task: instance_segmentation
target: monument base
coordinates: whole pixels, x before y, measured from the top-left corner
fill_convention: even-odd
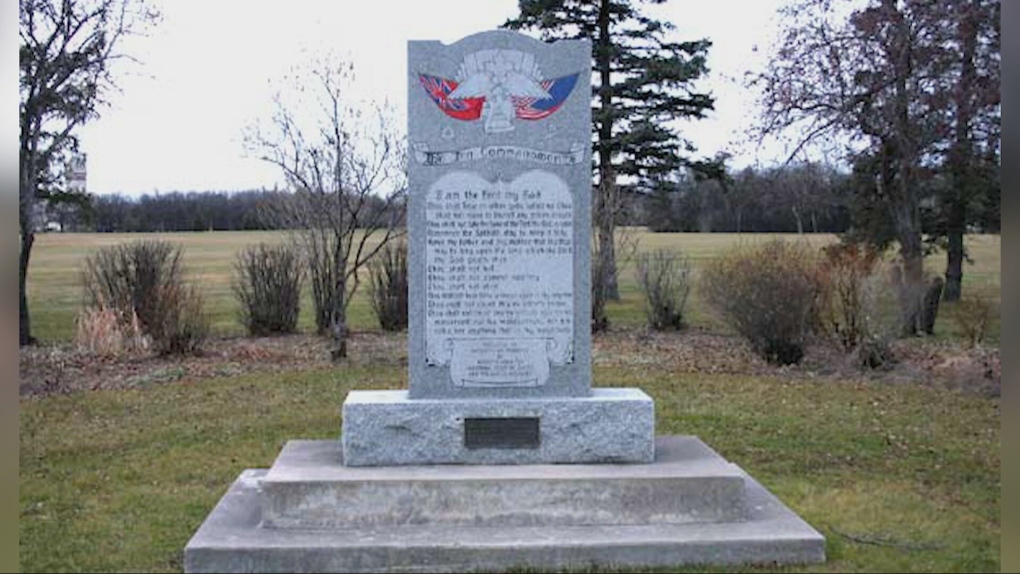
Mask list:
[[[382,466],[452,464],[490,465],[495,464],[612,463],[651,463],[654,457],[654,403],[647,394],[637,388],[595,388],[589,397],[542,397],[511,399],[410,399],[406,390],[384,391],[350,391],[343,405],[341,437],[345,464],[349,466]]]
[[[531,568],[547,571],[569,568],[662,567],[689,565],[820,563],[825,559],[824,538],[748,475],[692,436],[658,437],[655,461],[648,465],[413,466],[382,468],[345,467],[336,441],[291,441],[270,470],[244,470],[189,542],[184,555],[185,572],[445,572]]]

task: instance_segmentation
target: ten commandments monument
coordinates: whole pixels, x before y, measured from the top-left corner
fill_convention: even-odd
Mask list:
[[[402,391],[351,391],[343,403],[341,441],[288,441],[270,470],[245,470],[187,545],[184,564],[186,571],[457,571],[519,567],[647,566],[692,563],[811,562],[824,560],[824,538],[740,469],[691,436],[654,437],[654,401],[638,388],[592,388],[590,320],[590,210],[591,206],[590,83],[591,42],[584,40],[544,43],[514,32],[498,31],[472,35],[448,46],[436,41],[410,41],[408,65],[409,213],[409,385]]]
[[[410,42],[408,69],[408,137],[411,150],[409,222],[409,391],[352,392],[344,404],[342,437],[345,463],[352,466],[460,463],[528,463],[651,462],[654,456],[654,410],[651,398],[638,389],[592,389],[590,350],[590,42],[576,41],[550,46],[515,33],[499,32],[471,36],[450,47],[437,42]]]

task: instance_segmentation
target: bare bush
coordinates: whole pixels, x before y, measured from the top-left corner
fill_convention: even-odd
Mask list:
[[[370,286],[370,296],[373,309],[379,321],[381,328],[387,331],[400,331],[408,326],[408,283],[407,246],[404,241],[389,244],[369,262]]]
[[[896,358],[891,346],[890,346],[888,337],[872,336],[870,335],[859,341],[853,356],[854,356],[859,367],[874,370],[888,370],[896,362]]]
[[[85,260],[83,277],[86,305],[93,307],[109,307],[126,313],[135,312],[143,328],[148,333],[160,320],[160,314],[164,307],[159,304],[158,293],[164,286],[181,281],[180,248],[164,241],[154,240],[143,240],[130,243],[124,243],[100,249]]]
[[[790,364],[799,362],[803,356],[806,342],[818,320],[818,300],[821,290],[816,274],[814,251],[805,243],[792,243],[776,239],[755,248],[735,247],[706,266],[701,279],[701,290],[708,304],[732,327],[749,342],[753,350],[769,362],[775,364]]]
[[[685,326],[684,311],[691,287],[691,266],[687,258],[667,250],[660,249],[651,253],[647,253],[637,256],[635,269],[637,281],[644,294],[645,311],[649,327],[656,330],[674,329],[679,330]]]
[[[819,266],[819,277],[822,293],[820,300],[820,330],[849,354],[875,332],[874,319],[876,310],[879,280],[876,272],[881,252],[875,249],[853,243],[847,244],[839,243],[822,248],[823,256]]]
[[[160,301],[160,320],[149,332],[153,339],[155,350],[162,355],[198,354],[209,335],[209,320],[204,310],[204,296],[195,286],[179,283],[164,286],[159,295]]]
[[[970,347],[975,347],[984,341],[993,318],[998,312],[992,300],[985,296],[972,295],[963,297],[953,305],[952,318]]]
[[[359,271],[391,240],[403,236],[406,192],[406,157],[402,141],[384,109],[366,112],[372,106],[360,104],[350,97],[349,87],[354,83],[353,67],[340,61],[320,60],[294,80],[303,86],[291,99],[278,94],[272,120],[253,126],[245,138],[249,150],[281,170],[292,192],[278,199],[262,214],[276,227],[288,229],[288,240],[302,251],[309,274],[317,333],[332,336],[331,358],[336,361],[347,358],[347,309],[361,283]]]
[[[182,251],[180,247],[161,240],[143,240],[101,248],[94,254],[86,258],[82,274],[86,309],[110,309],[119,314],[122,324],[135,316],[142,332],[151,338],[153,349],[162,354],[192,353],[199,350],[208,333],[208,320],[203,310],[201,293],[195,287],[184,284],[180,260]]]
[[[240,305],[240,319],[250,336],[291,333],[295,332],[299,315],[303,272],[299,255],[291,245],[272,245],[260,243],[246,248],[237,255],[234,263],[233,292]]]

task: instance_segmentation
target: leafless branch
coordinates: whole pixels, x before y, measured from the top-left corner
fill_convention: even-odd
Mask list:
[[[302,75],[308,79],[301,83],[306,89],[296,96],[311,96],[311,103],[280,93],[274,99],[275,111],[268,127],[253,127],[244,138],[250,150],[282,171],[292,192],[271,214],[277,226],[288,228],[292,241],[301,246],[307,259],[316,310],[316,325],[321,334],[330,333],[334,340],[333,358],[346,356],[346,310],[361,283],[359,274],[377,252],[391,240],[403,234],[403,200],[405,192],[402,150],[383,110],[377,108],[367,115],[364,107],[349,99],[346,88],[353,79],[352,66],[341,61],[315,63]]]

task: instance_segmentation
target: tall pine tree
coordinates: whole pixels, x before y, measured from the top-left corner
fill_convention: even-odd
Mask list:
[[[685,166],[702,166],[687,155],[695,151],[694,146],[680,136],[672,121],[681,118],[702,118],[715,102],[709,94],[698,92],[694,83],[707,72],[706,59],[711,43],[707,40],[676,42],[668,38],[674,25],[645,16],[633,0],[519,0],[520,15],[503,24],[508,29],[538,31],[544,41],[589,38],[593,44],[593,73],[599,82],[593,88],[593,121],[596,179],[593,218],[596,231],[594,297],[619,298],[613,238],[621,194],[650,192],[658,181]],[[661,4],[666,0],[641,0],[646,4]]]

